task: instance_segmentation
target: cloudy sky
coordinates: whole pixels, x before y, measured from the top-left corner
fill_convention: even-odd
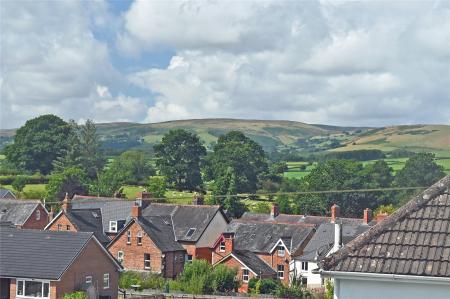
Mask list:
[[[338,2],[334,0],[308,1],[222,1],[218,0],[184,1],[25,1],[2,0],[1,5],[1,76],[1,128],[19,127],[29,118],[46,113],[54,113],[66,119],[81,121],[90,118],[98,122],[122,121],[155,122],[178,119],[224,117],[260,119],[281,119],[339,125],[381,125],[423,123],[450,123],[450,1],[384,1]]]

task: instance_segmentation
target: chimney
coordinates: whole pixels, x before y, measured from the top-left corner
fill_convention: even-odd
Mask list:
[[[137,193],[136,196],[137,199],[150,199],[152,198],[152,194],[145,189],[144,190]]]
[[[223,234],[225,241],[225,252],[227,253],[231,253],[234,249],[234,243],[235,233],[233,232],[224,232]]]
[[[366,224],[367,224],[371,222],[373,217],[372,212],[372,210],[368,208],[367,207],[364,211],[363,217],[365,225]]]
[[[133,218],[137,218],[141,216],[141,203],[137,201],[136,200],[133,206],[132,205],[131,213],[131,217]]]
[[[279,214],[279,207],[277,203],[273,203],[272,207],[271,208],[271,217],[274,218],[278,216]]]
[[[71,210],[71,201],[69,197],[67,191],[64,199],[62,202],[62,210],[65,212],[67,212]]]
[[[204,198],[202,194],[197,192],[196,191],[193,195],[193,197],[192,204],[195,205],[203,205],[204,203]]]
[[[331,221],[333,224],[336,220],[336,219],[340,217],[340,207],[338,205],[334,204],[331,208]]]
[[[51,222],[53,220],[54,216],[54,209],[52,205],[50,208],[50,210],[48,214],[48,222]]]
[[[382,221],[389,216],[388,213],[384,212],[380,213],[376,216],[376,222],[378,223]]]
[[[342,223],[335,223],[334,225],[335,229],[334,238],[334,243],[333,247],[332,252],[333,253],[339,250],[342,246]]]

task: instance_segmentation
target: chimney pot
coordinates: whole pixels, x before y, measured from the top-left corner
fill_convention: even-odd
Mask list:
[[[70,211],[71,207],[71,199],[69,197],[67,191],[64,199],[63,200],[62,205],[62,209],[65,213],[66,212]]]
[[[337,220],[336,219],[340,217],[340,207],[338,205],[334,204],[331,208],[331,220],[333,223]]]
[[[279,207],[277,203],[273,203],[272,207],[271,208],[271,217],[274,218],[278,216],[279,214]]]
[[[368,208],[367,207],[364,211],[363,217],[365,225],[366,224],[367,224],[371,222],[373,217],[372,212],[372,210]]]

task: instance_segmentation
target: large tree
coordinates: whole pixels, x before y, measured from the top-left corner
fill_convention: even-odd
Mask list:
[[[246,192],[253,193],[257,190],[259,180],[267,171],[268,167],[265,154],[261,146],[249,138],[239,131],[232,131],[224,135],[220,136],[217,143],[214,147],[214,152],[209,155],[207,159],[206,172],[207,178],[212,179],[217,182],[224,179],[225,176],[229,176],[230,170],[234,175],[236,184],[235,188],[238,193],[242,193]]]
[[[14,138],[14,143],[6,147],[5,152],[7,159],[18,167],[25,170],[34,172],[38,171],[44,174],[50,173],[53,168],[52,162],[66,150],[69,148],[70,135],[74,134],[71,126],[60,118],[54,115],[43,115],[27,121],[24,126],[18,129]]]
[[[139,185],[146,184],[149,177],[155,174],[155,170],[150,162],[150,157],[144,151],[138,150],[128,150],[115,159],[109,167],[111,171],[119,171],[125,174],[126,179],[125,183],[130,184]]]
[[[178,129],[176,130],[172,130],[165,134],[160,143],[154,146],[156,157],[156,164],[160,171],[167,179],[168,183],[180,190],[197,190],[202,188],[202,180],[200,168],[202,158],[206,153],[206,148],[202,145],[198,136],[185,130]]]
[[[61,172],[57,172],[53,173],[48,184],[46,185],[47,198],[51,200],[62,200],[65,196],[66,192],[70,198],[72,198],[74,194],[81,195],[87,195],[89,188],[89,181],[85,173],[82,169],[74,167],[70,167]]]

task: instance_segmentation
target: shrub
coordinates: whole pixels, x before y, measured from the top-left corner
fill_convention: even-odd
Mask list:
[[[327,280],[325,284],[325,298],[328,299],[333,299],[334,293],[334,286],[331,280]]]
[[[21,176],[16,176],[16,177],[12,182],[12,184],[11,184],[15,191],[22,192],[25,186],[26,186],[27,180],[25,177]]]
[[[88,299],[88,297],[86,293],[85,292],[77,291],[78,292],[69,293],[64,295],[63,298],[64,299]]]
[[[256,287],[258,282],[259,282],[259,279],[254,277],[250,279],[248,283],[248,288],[250,293],[258,294],[258,291]]]
[[[119,283],[119,288],[126,289],[130,289],[132,284],[133,285],[141,285],[142,287],[142,279],[140,273],[132,271],[125,271],[127,272],[123,272],[120,274]]]
[[[213,292],[213,283],[212,268],[210,264],[205,260],[196,260],[184,266],[184,271],[180,275],[178,279],[181,283],[182,291],[193,294],[207,294]]]
[[[163,289],[164,286],[166,282],[164,278],[159,275],[155,274],[145,274],[142,276],[144,276],[142,280],[141,285],[143,289]]]
[[[257,285],[258,293],[261,294],[275,294],[277,289],[281,286],[280,282],[273,279],[262,279],[258,281]]]
[[[234,291],[237,287],[238,286],[236,280],[235,282],[235,278],[237,274],[237,269],[231,269],[226,266],[222,264],[220,264],[213,269],[213,271],[212,275],[214,280],[213,283],[213,288],[215,292],[218,292],[225,293]]]

